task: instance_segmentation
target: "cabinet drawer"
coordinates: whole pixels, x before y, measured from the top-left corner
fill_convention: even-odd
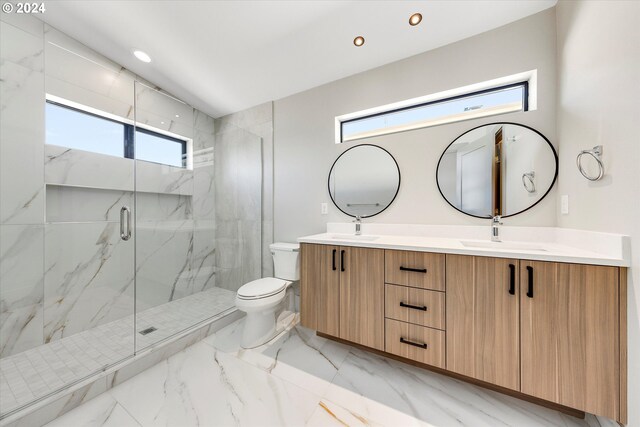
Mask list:
[[[444,291],[445,289],[445,255],[432,253],[391,250],[385,250],[385,282],[400,285]]]
[[[385,324],[386,330],[385,337],[385,351],[389,353],[441,368],[445,368],[445,332],[439,330],[398,321],[390,319],[385,319]]]
[[[445,328],[445,294],[442,292],[418,289],[404,286],[385,284],[385,317],[401,321],[444,330]]]

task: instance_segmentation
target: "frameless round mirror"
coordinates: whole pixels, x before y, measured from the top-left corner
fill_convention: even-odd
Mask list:
[[[545,197],[555,182],[558,167],[557,154],[548,139],[535,130],[526,126],[512,123],[493,123],[475,128],[461,135],[450,144],[440,158],[437,169],[437,184],[442,195],[453,207],[462,212],[475,217],[488,218],[495,216],[512,216],[529,209]]]
[[[391,154],[382,148],[374,145],[363,144],[352,147],[341,154],[334,163],[329,174],[328,185],[331,198],[333,202],[343,213],[355,217],[371,217],[385,210],[393,201],[398,193],[400,182],[400,171],[396,161]]]

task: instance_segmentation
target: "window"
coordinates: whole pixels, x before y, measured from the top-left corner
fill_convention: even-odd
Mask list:
[[[138,128],[136,130],[135,147],[137,159],[179,167],[184,167],[186,160],[186,145],[185,141],[163,135],[144,129]]]
[[[186,167],[187,141],[142,128],[136,128],[131,124],[125,123],[48,100],[46,104],[46,143],[118,157],[135,159],[179,167]],[[135,130],[135,145],[134,142],[134,128]]]
[[[428,101],[420,98],[366,111],[347,115],[336,118],[337,132],[337,143],[393,133],[488,116],[528,110],[529,85],[528,81],[520,82]],[[424,102],[415,102],[420,100]]]

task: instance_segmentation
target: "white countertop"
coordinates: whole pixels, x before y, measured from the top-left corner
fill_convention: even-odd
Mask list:
[[[297,242],[388,249],[509,258],[626,267],[630,266],[629,236],[613,234],[543,227],[502,227],[503,241],[499,243],[491,242],[489,238],[485,239],[479,237],[490,234],[490,227],[464,226],[431,226],[409,225],[363,224],[362,235],[356,237],[353,224],[329,223],[328,232],[299,238]]]

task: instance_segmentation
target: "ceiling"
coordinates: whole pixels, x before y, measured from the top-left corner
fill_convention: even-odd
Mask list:
[[[208,114],[217,117],[286,96],[481,33],[554,6],[557,0],[382,1],[63,1],[47,2],[47,12],[40,16],[48,23]],[[152,63],[144,64],[131,55],[132,48],[142,49],[152,57]],[[415,12],[423,13],[423,22],[417,27],[408,26],[408,17]],[[358,49],[351,42],[356,35],[363,35],[367,42]]]

